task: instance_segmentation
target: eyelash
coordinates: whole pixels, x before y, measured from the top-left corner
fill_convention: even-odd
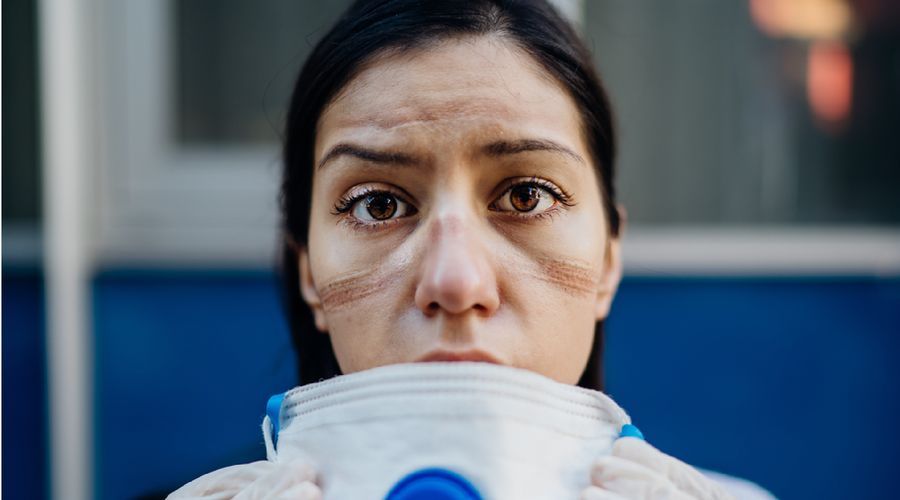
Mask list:
[[[347,195],[342,195],[337,201],[333,207],[333,215],[340,215],[349,212],[357,202],[361,201],[364,198],[376,194],[387,194],[398,198],[405,201],[401,195],[392,189],[372,188],[367,188],[353,196]]]
[[[499,200],[515,188],[524,186],[541,188],[549,191],[559,203],[567,208],[575,205],[571,195],[551,182],[536,176],[528,178],[516,179],[510,183],[489,207],[493,207]],[[333,207],[332,215],[339,216],[349,213],[357,203],[369,196],[377,194],[387,194],[409,204],[405,197],[395,189],[387,188],[367,188],[352,196],[344,195],[339,198]],[[340,222],[350,224],[359,229],[376,229],[393,222],[398,219],[391,219],[375,222],[365,222],[352,217],[341,217]],[[530,213],[508,212],[511,216],[535,220],[541,220],[547,217],[552,217],[558,213],[558,206],[550,210],[535,214]]]

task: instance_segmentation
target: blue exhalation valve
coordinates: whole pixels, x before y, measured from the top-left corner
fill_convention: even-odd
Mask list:
[[[482,500],[481,496],[472,484],[460,475],[444,469],[425,469],[413,473],[407,476],[395,485],[387,495],[386,500]]]
[[[266,413],[273,425],[273,435],[272,433],[273,444],[277,443],[277,439],[280,425],[280,411],[283,400],[286,393],[280,393],[282,394],[277,394],[269,398],[266,407]]]

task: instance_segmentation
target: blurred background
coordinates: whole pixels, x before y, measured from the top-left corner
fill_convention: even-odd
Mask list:
[[[312,47],[349,2],[201,0],[126,2],[111,0],[5,0],[2,4],[2,494],[8,498],[150,499],[218,467],[265,458],[260,426],[267,397],[295,386],[296,368],[275,282],[280,129],[293,78]],[[630,217],[624,252],[626,274],[608,322],[606,361],[608,390],[658,448],[694,465],[748,478],[784,499],[893,498],[900,457],[900,159],[900,3],[892,0],[560,0],[560,8],[581,27],[612,97],[621,137],[618,190]]]

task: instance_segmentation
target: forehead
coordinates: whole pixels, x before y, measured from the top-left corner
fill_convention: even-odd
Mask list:
[[[444,41],[422,49],[382,54],[364,67],[332,101],[319,119],[317,138],[317,155],[335,132],[347,132],[351,130],[376,130],[402,133],[404,129],[423,126],[442,127],[451,132],[473,126],[512,131],[519,129],[524,133],[535,133],[537,128],[545,135],[555,135],[557,140],[568,134],[581,135],[581,119],[574,102],[565,89],[529,55],[514,45],[496,37],[479,37]]]

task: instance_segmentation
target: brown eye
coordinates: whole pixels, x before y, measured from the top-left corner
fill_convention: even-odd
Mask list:
[[[391,218],[397,210],[397,202],[392,196],[385,194],[377,194],[367,198],[364,202],[368,213],[376,220],[386,220]]]
[[[533,186],[518,186],[510,191],[510,203],[517,211],[524,212],[530,212],[537,206],[541,198],[541,190]]]
[[[372,192],[363,195],[355,201],[350,209],[351,215],[357,219],[366,222],[375,222],[384,221],[414,214],[416,211],[414,207],[397,196],[388,192]]]
[[[559,203],[559,197],[548,189],[531,183],[514,186],[508,190],[495,202],[491,205],[493,210],[520,213],[542,213],[552,209]]]

